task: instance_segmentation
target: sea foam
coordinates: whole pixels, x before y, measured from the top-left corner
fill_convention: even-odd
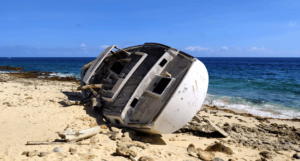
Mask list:
[[[280,104],[276,104],[271,102],[262,101],[258,102],[253,101],[239,97],[218,96],[207,94],[204,104],[208,106],[216,106],[221,109],[230,109],[235,110],[235,109],[244,111],[247,113],[249,113],[257,116],[268,117],[284,119],[287,119],[300,118],[300,110],[298,110],[294,108],[285,106]]]

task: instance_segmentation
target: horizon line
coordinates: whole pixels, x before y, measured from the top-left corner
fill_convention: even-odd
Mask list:
[[[203,56],[197,57],[193,56],[193,57],[198,58],[300,58],[300,57],[229,57],[217,56],[211,57]],[[97,56],[93,57],[0,57],[1,58],[97,58]]]

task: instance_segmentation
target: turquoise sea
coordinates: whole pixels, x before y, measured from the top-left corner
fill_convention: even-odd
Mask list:
[[[300,118],[300,58],[217,58],[201,57],[197,58],[204,63],[209,73],[209,83],[208,94],[205,101],[205,104],[212,105],[216,105],[222,108],[235,109],[239,109],[247,111],[250,113],[258,115],[279,118]],[[13,57],[10,59],[4,58],[0,58],[0,66],[5,66],[24,67],[24,71],[47,71],[54,72],[54,75],[63,76],[72,76],[79,77],[80,70],[83,65],[95,59],[91,57],[85,58],[52,58],[21,58]],[[3,73],[10,71],[0,71]]]

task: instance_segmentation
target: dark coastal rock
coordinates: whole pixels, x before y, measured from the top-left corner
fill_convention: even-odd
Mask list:
[[[234,127],[233,125],[232,130],[237,133],[241,133],[242,131],[239,127],[235,126]]]
[[[187,152],[189,153],[193,152],[191,153],[197,153],[197,151],[194,145],[195,144],[190,144],[187,149]]]
[[[266,144],[270,145],[272,143],[268,140],[261,141],[263,142],[261,143]]]
[[[300,136],[300,128],[296,129],[295,133],[299,136]]]
[[[225,161],[223,159],[216,157],[217,158],[212,159],[212,161]]]
[[[300,159],[300,153],[295,153],[293,156],[293,158],[298,159]]]
[[[223,116],[228,118],[230,119],[234,116],[228,115],[223,115]]]
[[[263,151],[259,153],[262,157],[269,159],[274,159],[272,158],[276,157],[276,154],[269,151]]]
[[[278,136],[282,136],[279,139],[280,143],[289,142],[293,143],[298,144],[296,143],[300,140],[300,136],[296,133],[297,131],[298,130],[294,128],[296,127],[289,127],[288,125],[284,124],[280,124],[272,123],[271,125],[263,124],[258,125],[258,127],[268,132],[273,134],[277,134]]]
[[[230,139],[226,141],[229,145],[237,144],[253,148],[260,150],[279,151],[288,151],[295,150],[296,152],[300,150],[294,145],[300,145],[300,138],[299,136],[300,132],[300,128],[296,128],[292,126],[289,126],[285,124],[278,124],[274,123],[272,124],[268,124],[262,123],[256,126],[258,127],[249,127],[236,123],[230,124],[226,122],[222,125],[221,123],[215,124],[217,125],[230,135]],[[179,131],[182,133],[188,133],[194,135],[208,137],[213,137],[212,133],[216,131],[208,125],[203,125],[203,123],[198,121],[195,118],[192,120]],[[266,118],[262,118],[259,120],[263,120]]]
[[[70,146],[69,151],[72,155],[76,153],[77,151],[77,149],[72,147],[71,148]]]
[[[25,68],[21,67],[16,67],[4,66],[0,66],[0,71],[21,71]]]
[[[231,126],[229,123],[225,122],[223,126]]]
[[[251,132],[255,133],[259,133],[259,132],[258,128],[254,127],[252,127],[251,130]]]
[[[268,120],[268,119],[264,117],[256,117],[257,120],[261,122],[269,121]]]
[[[257,140],[257,144],[260,145],[264,144],[263,143],[261,140]]]
[[[4,102],[3,105],[5,105],[9,107],[13,106],[9,103],[11,102]]]
[[[271,161],[263,157],[254,161]]]
[[[220,152],[231,155],[233,154],[233,152],[230,148],[225,146],[222,144],[218,142],[215,142],[215,144],[207,147],[205,150],[205,151]]]
[[[25,78],[46,80],[55,81],[59,81],[76,82],[80,82],[78,78],[69,76],[65,77],[63,77],[52,75],[56,73],[50,72],[32,71],[28,71],[24,72],[20,71],[21,72],[13,73],[6,73],[13,78],[7,79],[4,80],[6,81],[18,78]],[[0,70],[1,72],[1,68]]]
[[[154,159],[152,157],[148,156],[143,156],[141,157],[140,157],[138,161],[154,161]]]
[[[236,140],[232,139],[231,139],[226,142],[230,143],[237,143]]]
[[[230,134],[232,130],[233,129],[229,126],[223,126],[222,128],[225,132]]]
[[[214,114],[214,115],[218,113],[218,111],[210,111],[210,114]]]
[[[259,150],[267,150],[271,148],[266,145],[258,145],[256,148]]]

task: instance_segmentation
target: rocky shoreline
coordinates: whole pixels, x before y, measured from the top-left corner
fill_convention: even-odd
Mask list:
[[[291,151],[300,152],[300,128],[296,128],[295,126],[290,126],[286,124],[268,123],[263,122],[259,124],[255,124],[255,127],[249,127],[242,124],[236,123],[231,124],[226,122],[223,124],[218,123],[217,125],[229,134],[231,136],[225,139],[221,139],[222,142],[231,145],[235,145],[248,147],[254,149],[260,150],[279,151]],[[182,132],[189,133],[193,135],[198,136],[209,137],[207,134],[216,133],[215,137],[218,137],[217,131],[210,127],[205,122],[201,121],[200,122],[194,119],[177,132],[178,133]],[[208,112],[208,110],[204,108],[196,115],[203,116],[203,112]],[[215,113],[214,116],[225,117],[229,117],[226,115],[220,115],[216,112],[210,111],[211,113]],[[243,121],[247,123],[246,121],[242,120]]]
[[[9,76],[11,76],[13,78],[19,78],[32,79],[36,79],[54,81],[58,81],[75,82],[80,82],[78,78],[70,76],[64,77],[56,76],[52,74],[56,74],[54,72],[50,72],[44,71],[45,72],[37,71],[23,71],[24,68],[22,67],[16,67],[4,66],[0,66],[0,71],[14,71],[16,72],[4,73],[7,74]],[[6,81],[5,79],[1,79],[0,77],[0,82],[5,81]]]
[[[0,71],[21,71],[25,68],[21,67],[17,67],[5,66],[4,66],[0,66]]]
[[[104,124],[102,116],[94,110],[88,105],[83,106],[81,105],[64,106],[62,102],[71,99],[80,99],[81,95],[77,89],[79,81],[68,81],[35,78],[36,79],[28,79],[25,74],[21,75],[9,74],[0,74],[0,83],[0,128],[0,161],[5,160],[98,160],[106,161],[111,160],[138,160],[142,161],[159,160],[202,160],[225,161],[244,160],[248,161],[283,160],[295,160],[300,159],[300,124],[294,126],[286,120],[275,120],[268,118],[262,118],[248,114],[242,114],[207,106],[203,106],[197,115],[210,120],[229,134],[229,137],[224,137],[203,120],[194,118],[187,124],[173,134],[152,135],[146,134],[141,134],[129,129],[119,128]],[[75,131],[89,128],[99,126],[101,127],[100,133],[94,136],[73,144],[64,144],[56,132],[68,130]],[[38,141],[53,142],[56,144],[46,145],[24,145],[29,141]]]

